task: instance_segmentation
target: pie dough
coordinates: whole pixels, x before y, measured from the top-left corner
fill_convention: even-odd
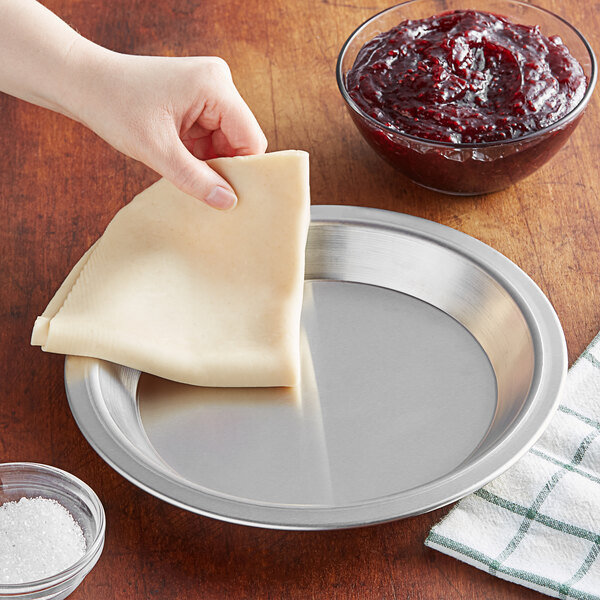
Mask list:
[[[31,343],[51,352],[100,358],[185,384],[216,387],[267,387],[296,385],[299,379],[299,337],[304,275],[304,254],[309,222],[308,154],[301,151],[286,151],[257,156],[222,158],[211,160],[208,164],[230,182],[239,199],[236,209],[220,212],[181,192],[164,178],[148,188],[117,213],[102,236],[77,263],[34,326]]]

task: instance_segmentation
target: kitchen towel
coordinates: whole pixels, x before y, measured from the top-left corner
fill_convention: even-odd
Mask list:
[[[458,503],[442,521],[433,527],[425,543],[429,546],[502,578],[528,587],[553,597],[592,600],[600,600],[600,461],[600,333],[569,371],[560,406],[546,431],[530,451],[503,475]]]

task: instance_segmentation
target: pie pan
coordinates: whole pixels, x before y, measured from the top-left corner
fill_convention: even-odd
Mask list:
[[[560,323],[547,298],[530,278],[511,261],[480,241],[443,225],[403,214],[361,207],[313,206],[306,255],[305,289],[302,319],[302,378],[299,388],[225,389],[197,388],[165,381],[129,368],[91,358],[67,357],[64,377],[71,410],[83,435],[108,464],[140,488],[183,509],[231,522],[280,529],[329,529],[367,525],[419,514],[456,501],[502,473],[530,448],[544,430],[558,404],[567,369],[566,345]]]

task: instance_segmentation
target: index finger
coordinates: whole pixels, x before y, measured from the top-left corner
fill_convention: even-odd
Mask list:
[[[220,141],[221,136],[213,134],[213,140],[224,150],[233,150],[233,155],[240,155],[261,154],[265,152],[267,147],[267,140],[256,118],[231,81],[226,83],[220,92],[217,104],[218,119],[213,131],[222,133],[222,140]],[[202,118],[210,116],[203,113],[198,120],[200,127],[211,128],[210,118]]]

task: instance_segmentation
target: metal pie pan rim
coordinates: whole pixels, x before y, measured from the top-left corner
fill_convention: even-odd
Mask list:
[[[330,205],[311,206],[311,222],[374,227],[420,237],[464,256],[492,275],[513,298],[525,316],[534,341],[537,379],[533,383],[529,395],[532,401],[510,428],[507,437],[476,460],[448,475],[416,488],[366,502],[340,506],[275,505],[228,497],[217,492],[207,493],[182,479],[154,468],[125,436],[111,428],[95,407],[93,399],[101,393],[98,378],[99,360],[87,359],[84,374],[87,398],[78,402],[70,387],[65,363],[65,382],[70,408],[80,430],[97,453],[113,468],[136,486],[169,503],[192,512],[234,523],[277,529],[300,530],[318,530],[344,528],[375,524],[416,515],[450,504],[481,487],[502,473],[519,459],[540,437],[557,408],[567,372],[567,354],[564,335],[557,316],[549,301],[532,279],[510,260],[489,246],[468,235],[444,225],[406,214],[372,208]]]

